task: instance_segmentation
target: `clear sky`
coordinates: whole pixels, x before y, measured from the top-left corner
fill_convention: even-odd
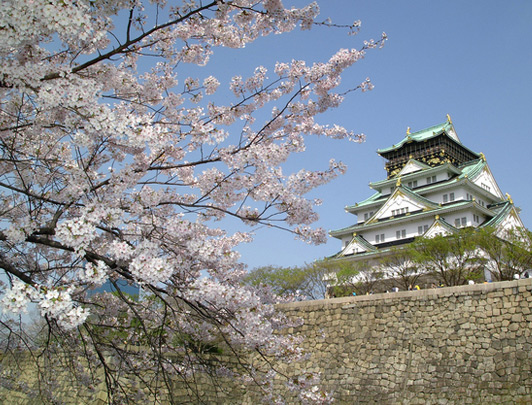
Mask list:
[[[532,122],[531,111],[532,79],[532,0],[468,0],[427,1],[423,0],[324,0],[318,1],[323,19],[330,17],[336,23],[349,23],[360,18],[362,22],[361,32],[355,37],[346,36],[343,31],[323,28],[262,39],[243,50],[224,50],[213,58],[206,70],[215,69],[218,76],[238,74],[248,75],[256,65],[273,66],[276,61],[304,59],[308,62],[327,60],[338,48],[360,48],[364,39],[378,38],[384,30],[390,39],[384,48],[371,51],[344,76],[344,84],[357,84],[369,76],[376,87],[372,92],[350,94],[340,108],[322,117],[320,123],[337,123],[368,136],[364,144],[324,140],[311,141],[307,153],[292,160],[293,168],[325,168],[331,156],[346,163],[349,168],[347,174],[314,192],[311,196],[323,199],[318,225],[329,230],[354,224],[355,217],[344,212],[344,207],[364,199],[373,193],[367,183],[385,178],[384,160],[376,154],[376,149],[390,146],[403,138],[408,127],[415,131],[446,121],[447,112],[451,115],[457,133],[464,145],[477,152],[483,152],[502,192],[511,194],[515,204],[522,208],[521,218],[528,228],[532,228],[532,190],[529,179],[532,163]],[[313,246],[294,240],[292,235],[281,231],[264,229],[258,230],[254,243],[241,246],[242,259],[250,268],[268,264],[294,266],[330,255],[340,250],[340,242],[332,237],[326,245]],[[285,0],[284,4],[299,6],[306,2]],[[227,72],[219,67],[229,64]]]

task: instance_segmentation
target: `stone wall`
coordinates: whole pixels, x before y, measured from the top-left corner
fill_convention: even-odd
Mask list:
[[[287,373],[297,372],[294,368],[307,367],[311,370],[321,372],[325,388],[333,392],[338,404],[443,404],[447,403],[496,404],[532,404],[532,278],[515,281],[373,295],[295,303],[282,306],[289,315],[303,318],[304,325],[292,331],[306,335],[304,347],[311,354],[307,364],[286,366]]]
[[[532,404],[532,278],[515,281],[354,297],[292,303],[280,306],[289,316],[301,318],[305,323],[287,332],[305,336],[303,345],[309,355],[305,362],[275,365],[288,376],[298,376],[307,371],[320,372],[324,389],[333,393],[337,404]],[[219,382],[227,391],[213,395],[212,387],[204,386],[202,403],[215,404],[261,404],[254,393],[227,380]],[[13,389],[0,389],[0,403],[35,404],[32,400]],[[105,403],[106,395],[101,386],[83,396],[88,404]],[[275,386],[288,403],[297,403],[296,396],[284,391],[284,383],[279,380]],[[64,391],[65,403],[80,403],[81,396],[67,398],[75,388],[66,384],[60,390]],[[185,401],[186,391],[177,386],[174,395]]]

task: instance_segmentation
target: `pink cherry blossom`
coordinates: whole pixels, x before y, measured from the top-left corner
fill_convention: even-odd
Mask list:
[[[282,300],[269,292],[242,284],[246,269],[240,261],[238,245],[252,241],[250,227],[269,226],[280,228],[309,243],[323,243],[325,230],[314,228],[317,201],[306,194],[346,171],[342,163],[331,160],[328,168],[285,173],[285,164],[293,153],[305,152],[308,136],[362,141],[364,136],[337,125],[318,124],[315,116],[339,106],[348,92],[373,88],[369,79],[354,87],[340,90],[342,73],[387,38],[367,41],[358,49],[342,49],[325,61],[308,63],[300,60],[280,61],[272,67],[259,66],[247,76],[235,75],[228,84],[196,67],[206,65],[218,47],[240,48],[262,36],[312,28],[316,24],[339,28],[330,22],[315,22],[320,9],[315,2],[301,8],[286,8],[280,0],[185,1],[181,2],[116,0],[87,1],[7,0],[0,11],[0,146],[3,158],[0,167],[0,208],[3,216],[0,234],[0,268],[5,274],[1,302],[4,313],[22,314],[32,305],[37,308],[46,331],[48,355],[59,348],[73,359],[82,358],[106,373],[106,380],[121,385],[126,381],[144,381],[139,393],[150,383],[140,378],[147,369],[169,382],[173,377],[188,382],[206,365],[204,357],[222,347],[295,361],[302,356],[297,337],[276,332],[295,324],[274,308]],[[277,371],[258,367],[231,374],[234,379],[261,385],[268,400],[277,400],[271,388]],[[320,389],[317,376],[308,373],[298,384],[302,401],[328,403],[332,397]],[[223,230],[226,220],[237,221],[243,229],[230,233]],[[141,287],[140,295],[130,294],[123,283]],[[108,400],[122,403],[120,388]],[[344,27],[350,32],[359,32],[360,22]],[[214,373],[227,374],[229,369],[223,363]],[[110,355],[117,364],[110,367],[105,363]],[[226,89],[232,97],[218,97]],[[131,345],[143,346],[142,350],[131,350]]]

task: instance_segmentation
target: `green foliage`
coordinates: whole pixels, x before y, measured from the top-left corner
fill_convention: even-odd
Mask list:
[[[299,297],[303,296],[309,299],[322,299],[326,296],[328,289],[333,291],[334,296],[341,296],[350,295],[354,291],[365,293],[367,288],[365,284],[376,278],[374,270],[363,269],[360,265],[347,260],[324,259],[299,267],[284,267],[268,266],[257,268],[250,272],[245,281],[246,283],[257,286],[266,285],[276,293],[283,296],[292,295]]]
[[[293,295],[297,294],[301,291],[306,290],[307,284],[305,269],[301,267],[290,267],[264,266],[252,270],[244,281],[248,284],[256,286],[267,285],[277,294],[282,296],[289,295]]]
[[[465,284],[469,280],[479,280],[482,276],[484,261],[479,255],[475,229],[471,228],[463,228],[453,235],[445,236],[440,235],[430,238],[418,238],[410,245],[409,250],[412,260],[418,264],[421,272],[431,274],[440,282],[447,286],[453,286]]]
[[[342,260],[323,260],[320,265],[327,267],[331,286],[331,295],[336,297],[349,296],[355,293],[359,295],[370,293],[374,290],[376,283],[383,279],[384,273],[378,268],[368,266],[366,263],[356,262],[346,259]]]
[[[525,270],[532,267],[531,234],[529,230],[522,228],[515,229],[503,235],[505,239],[497,236],[495,228],[484,228],[479,230],[476,235],[476,242],[484,254],[486,267],[490,272],[493,280],[497,281],[512,280],[515,274],[519,274]]]
[[[419,270],[421,265],[413,260],[411,251],[402,247],[395,247],[390,249],[390,253],[381,259],[380,266],[384,273],[389,288],[396,287],[403,290],[407,290],[418,283],[418,280],[422,274]]]
[[[299,267],[285,267],[267,266],[254,269],[246,279],[246,283],[257,286],[266,284],[276,293],[283,296],[292,295],[314,299],[324,298],[328,292],[335,297],[350,296],[354,292],[358,295],[370,293],[378,287],[398,287],[405,290],[417,284],[422,275],[434,276],[434,281],[447,286],[463,285],[469,280],[480,281],[486,268],[490,271],[494,281],[512,280],[514,275],[532,267],[532,235],[530,231],[519,228],[505,234],[503,239],[497,235],[494,228],[462,228],[452,235],[445,236],[440,235],[430,238],[418,238],[407,247],[395,247],[376,265],[370,267],[367,263],[344,259],[324,259]]]

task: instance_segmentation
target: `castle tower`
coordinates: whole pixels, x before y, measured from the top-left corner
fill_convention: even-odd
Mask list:
[[[419,236],[430,237],[438,234],[449,235],[464,227],[494,227],[498,234],[515,227],[523,227],[519,212],[508,194],[504,195],[497,184],[483,154],[474,152],[463,145],[456,133],[451,119],[447,115],[447,122],[411,134],[409,128],[404,139],[389,148],[380,149],[376,152],[386,159],[385,167],[388,178],[369,184],[375,193],[365,200],[346,207],[346,211],[357,216],[357,223],[344,228],[330,231],[330,235],[341,240],[343,248],[334,256],[340,258],[344,257],[371,262],[382,256],[390,247],[409,243]]]

